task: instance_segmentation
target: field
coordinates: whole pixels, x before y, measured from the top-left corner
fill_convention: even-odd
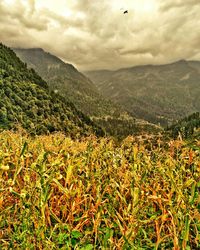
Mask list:
[[[163,142],[159,139],[155,142],[143,142],[130,137],[119,144],[110,139],[90,137],[76,141],[66,137],[62,134],[57,134],[32,138],[25,133],[1,132],[0,137],[0,249],[80,249],[84,250],[101,249],[131,249],[135,250],[150,249],[200,249],[200,143],[197,141],[189,145],[181,140]]]

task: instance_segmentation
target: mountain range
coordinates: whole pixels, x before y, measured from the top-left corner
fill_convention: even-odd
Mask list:
[[[47,83],[49,87],[53,92],[63,96],[65,100],[73,103],[76,107],[80,111],[90,118],[93,122],[97,124],[105,130],[106,134],[114,136],[121,136],[125,137],[131,134],[141,133],[143,131],[155,131],[159,128],[141,119],[134,119],[136,118],[128,113],[120,104],[114,103],[110,100],[102,96],[95,85],[90,79],[80,72],[72,65],[64,62],[57,57],[47,52],[40,48],[25,49],[17,48],[13,48],[18,57],[27,64],[29,68],[33,68]]]
[[[152,65],[138,66],[120,69],[115,71],[104,70],[84,72],[94,83],[103,96],[121,105],[133,116],[137,118],[141,118],[153,123],[160,124],[164,126],[168,125],[182,118],[200,110],[200,61],[189,61],[181,60],[179,61],[165,65]]]
[[[164,65],[154,65],[136,66],[129,68],[125,68],[114,71],[105,70],[91,71],[81,73],[72,65],[64,62],[57,57],[39,48],[26,49],[14,48],[14,52],[10,49],[2,44],[0,44],[0,80],[1,88],[0,117],[0,128],[12,128],[19,124],[29,131],[34,131],[38,134],[45,132],[62,131],[73,134],[95,133],[103,135],[104,134],[123,138],[129,135],[139,134],[145,132],[151,133],[161,131],[160,125],[166,127],[190,115],[200,110],[200,90],[199,86],[200,82],[200,62],[182,60],[172,63]]]

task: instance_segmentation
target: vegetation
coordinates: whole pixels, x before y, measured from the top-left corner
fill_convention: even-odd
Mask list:
[[[91,120],[76,109],[72,103],[66,101],[58,95],[49,91],[46,82],[39,76],[36,73],[33,69],[27,69],[26,65],[17,58],[14,52],[0,43],[0,129],[8,129],[16,127],[20,125],[31,133],[34,134],[40,134],[57,131],[62,131],[69,135],[77,136],[80,134],[88,134],[92,132],[103,135],[103,131],[93,124]]]
[[[26,134],[7,132],[0,133],[0,249],[9,249],[116,249],[200,249],[200,204],[199,193],[200,183],[199,179],[200,169],[200,145],[198,141],[189,146],[184,141],[176,140],[165,143],[158,139],[155,143],[138,141],[130,137],[117,146],[111,139],[97,139],[93,137],[86,138],[79,141],[68,138],[62,134],[57,134],[32,138]]]

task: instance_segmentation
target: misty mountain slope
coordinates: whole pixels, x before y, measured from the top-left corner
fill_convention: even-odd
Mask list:
[[[33,69],[27,69],[26,65],[21,61],[12,50],[0,43],[0,128],[5,129],[12,129],[20,125],[28,131],[34,134],[40,134],[49,132],[60,131],[64,132],[69,135],[88,134],[95,132],[102,133],[102,130],[96,127],[89,118],[85,116],[75,108],[73,104],[65,102],[61,97],[49,91],[47,84]]]
[[[67,100],[69,100],[74,103],[76,107],[91,118],[95,123],[104,128],[107,134],[117,136],[125,136],[143,131],[154,131],[158,129],[157,127],[144,121],[136,120],[125,111],[125,109],[121,108],[119,104],[115,104],[101,96],[92,81],[77,70],[73,65],[65,63],[55,56],[48,53],[41,49],[13,49],[17,54],[29,67],[33,67],[47,82],[51,90],[63,96]]]
[[[159,122],[164,125],[173,121],[184,117],[192,113],[200,110],[200,62],[194,61],[186,61],[183,60],[167,65],[160,65],[152,66],[154,65],[138,66],[130,68],[120,69],[116,71],[98,71],[86,72],[86,75],[92,79],[101,93],[106,97],[122,105],[133,115],[139,118],[145,119],[151,122],[157,123]]]

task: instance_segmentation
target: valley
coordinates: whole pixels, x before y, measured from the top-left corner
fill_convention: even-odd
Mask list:
[[[149,122],[142,119],[137,119],[133,116],[121,105],[113,102],[99,93],[98,89],[92,81],[80,72],[72,65],[64,62],[55,56],[39,48],[31,49],[17,49],[13,49],[23,62],[27,64],[29,68],[33,68],[47,83],[51,91],[62,96],[65,100],[73,103],[76,107],[79,110],[91,119],[95,123],[103,128],[106,134],[115,137],[124,138],[131,134],[136,134],[144,132],[147,133],[158,132],[162,129]]]

